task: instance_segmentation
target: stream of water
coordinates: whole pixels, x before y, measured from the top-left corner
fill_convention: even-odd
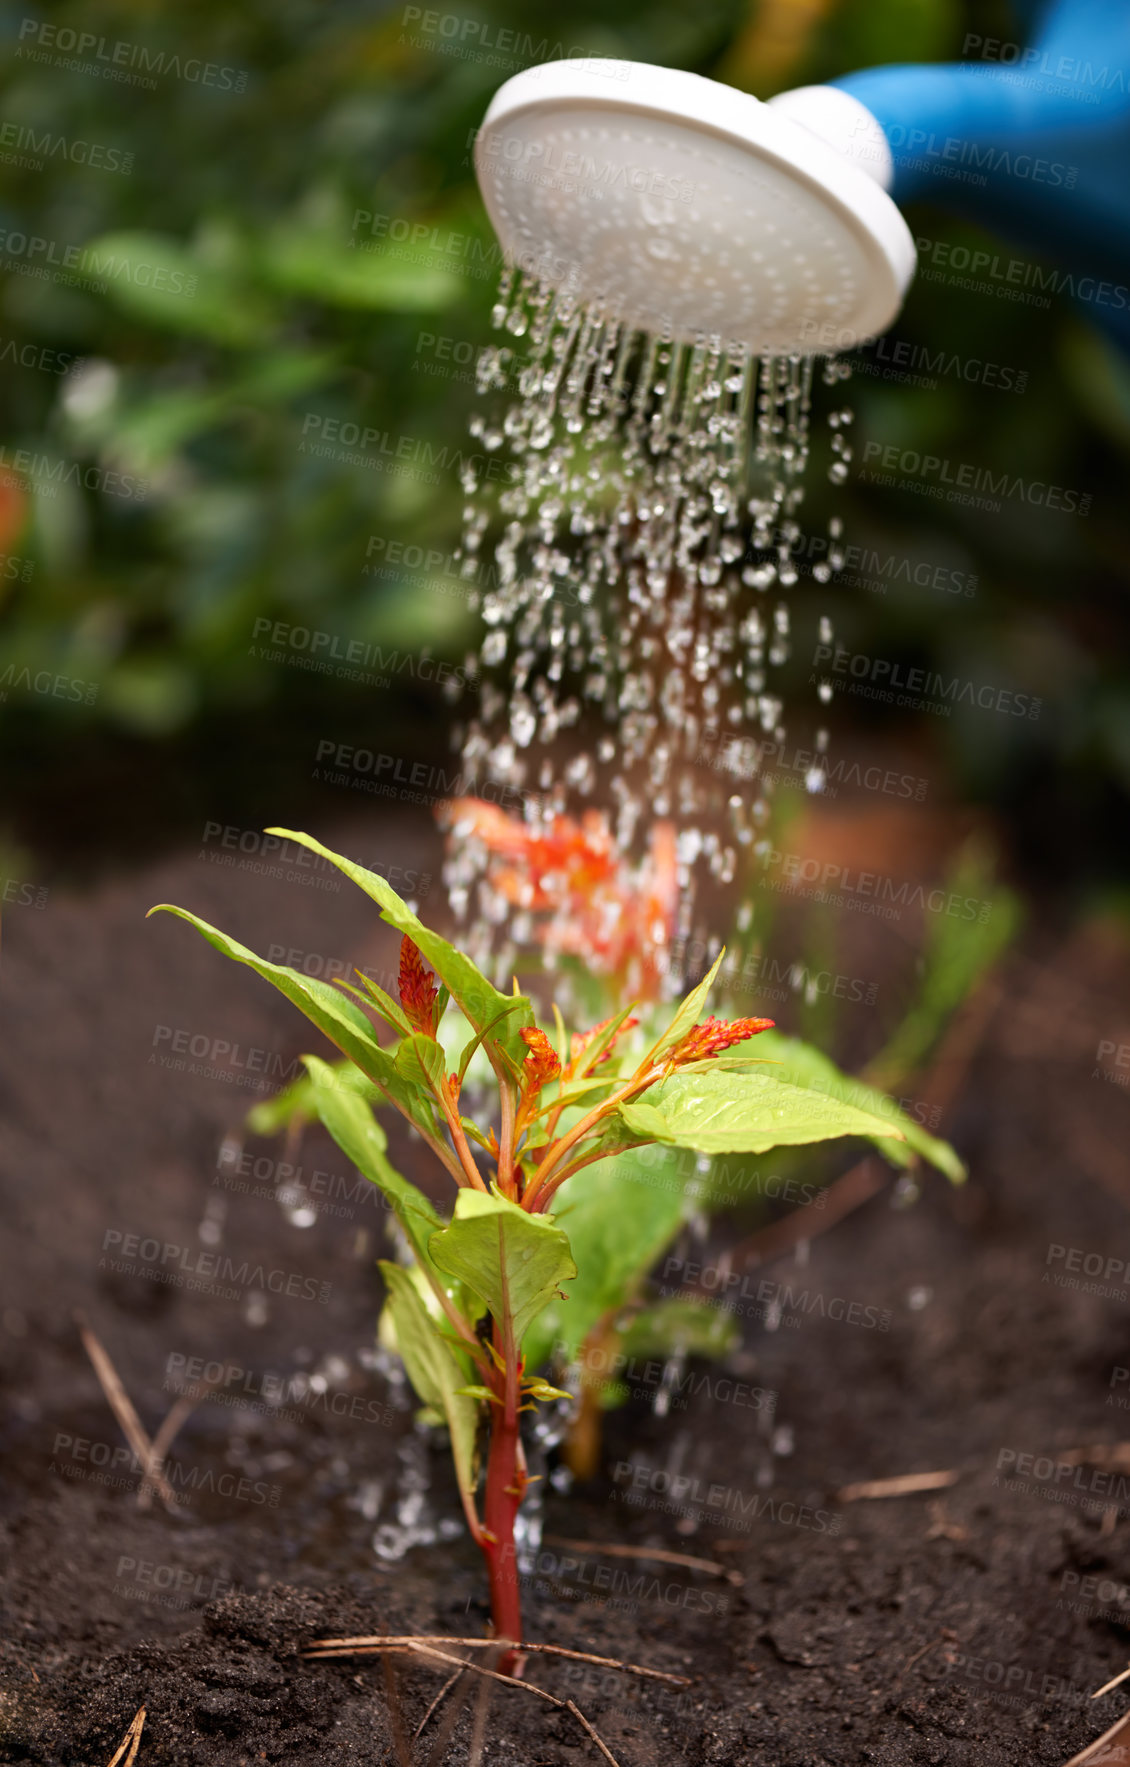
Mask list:
[[[618,858],[627,890],[657,889],[656,827],[672,830],[669,944],[691,936],[698,878],[733,886],[762,842],[770,810],[762,764],[765,745],[784,743],[783,702],[775,677],[788,659],[792,634],[788,592],[798,579],[799,516],[812,441],[814,360],[801,357],[758,357],[715,336],[688,343],[641,332],[524,274],[505,273],[492,317],[501,340],[484,348],[478,365],[479,408],[470,422],[482,467],[465,466],[461,566],[483,621],[477,711],[458,731],[464,779],[544,834],[562,817],[584,817],[594,843],[603,835]],[[491,949],[504,965],[529,931],[513,889],[504,898],[486,881],[488,841],[457,840],[447,880],[456,912],[469,921],[480,959]],[[831,397],[829,478],[841,483],[849,473],[851,415]],[[815,579],[826,581],[842,562],[840,524],[834,520]],[[807,789],[818,792],[829,735],[819,729]],[[822,362],[819,377],[832,389],[849,374],[846,362]],[[819,701],[831,699],[831,684],[820,682]]]

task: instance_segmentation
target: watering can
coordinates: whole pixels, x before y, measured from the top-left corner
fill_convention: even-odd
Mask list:
[[[1037,256],[1000,260],[991,252],[966,252],[970,277],[1061,292],[1130,349],[1130,0],[1053,0],[1024,9],[1031,36],[1024,46],[971,34],[960,64],[881,66],[782,94],[766,102],[690,73],[632,62],[565,61],[527,69],[502,85],[489,106],[476,143],[476,170],[488,211],[508,261],[642,329],[683,339],[714,333],[763,355],[833,353],[875,338],[895,320],[916,267],[917,249],[901,206],[926,199]],[[948,273],[958,274],[965,261],[945,248]]]

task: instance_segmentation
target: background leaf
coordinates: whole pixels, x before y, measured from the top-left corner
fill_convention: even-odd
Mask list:
[[[741,1331],[733,1314],[724,1307],[681,1297],[673,1297],[643,1308],[634,1314],[619,1338],[619,1348],[627,1357],[684,1354],[718,1358],[726,1356],[741,1343]]]
[[[286,224],[273,231],[260,253],[260,265],[267,280],[282,291],[307,296],[332,305],[369,310],[428,311],[452,305],[462,294],[463,286],[457,276],[440,268],[422,267],[353,246],[334,235]]]
[[[676,1045],[703,1017],[707,999],[725,955],[723,950],[715,960],[707,974],[683,1000],[667,1028],[658,1039],[652,1051],[652,1058],[656,1059]]]
[[[272,321],[272,310],[259,293],[234,275],[211,266],[176,240],[157,234],[139,231],[107,234],[83,246],[82,274],[105,284],[109,300],[139,319],[174,331],[199,334],[221,344],[243,346],[261,342]]]

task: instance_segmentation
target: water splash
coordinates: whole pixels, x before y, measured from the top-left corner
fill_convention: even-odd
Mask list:
[[[377,1558],[386,1564],[399,1562],[412,1547],[431,1545],[461,1536],[464,1524],[461,1518],[453,1514],[437,1516],[431,1498],[431,1471],[429,1457],[429,1431],[426,1425],[418,1424],[413,1433],[401,1439],[397,1452],[398,1466],[392,1516],[375,1529],[372,1544]]]

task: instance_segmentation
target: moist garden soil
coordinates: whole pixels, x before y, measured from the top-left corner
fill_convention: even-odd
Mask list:
[[[371,1541],[425,1470],[418,1520],[434,1526],[458,1515],[444,1453],[413,1429],[411,1403],[372,1356],[386,1217],[327,1141],[235,1143],[244,1111],[314,1039],[288,1005],[171,919],[142,920],[155,900],[186,904],[260,950],[279,943],[300,967],[335,961],[392,969],[396,941],[344,879],[255,857],[225,863],[208,846],[78,895],[14,904],[6,915],[0,1007],[4,1245],[0,1285],[6,1601],[0,1674],[0,1760],[107,1764],[140,1705],[148,1712],[138,1763],[369,1763],[396,1760],[387,1678],[377,1658],[313,1662],[299,1653],[315,1637],[383,1631],[480,1635],[486,1623],[483,1567],[464,1535],[380,1562]],[[705,1362],[664,1418],[649,1403],[649,1380],[607,1422],[604,1472],[570,1497],[547,1487],[542,1552],[524,1593],[528,1636],[689,1676],[685,1689],[539,1658],[530,1678],[582,1707],[623,1767],[754,1762],[776,1767],[858,1763],[1056,1767],[1121,1716],[1124,1693],[1088,1696],[1128,1661],[1129,1477],[1047,1469],[1070,1448],[1130,1438],[1126,1268],[1096,1286],[1073,1262],[1130,1256],[1127,1096],[1106,1043],[1130,1045],[1130,958],[1116,933],[1098,924],[1070,937],[1034,926],[1005,964],[1002,996],[942,1123],[971,1163],[964,1191],[930,1179],[915,1207],[893,1207],[890,1188],[804,1248],[749,1272],[733,1387],[710,1386]],[[176,1400],[175,1376],[213,1361],[228,1380],[189,1415],[172,1448],[178,1513],[137,1508],[137,1475],[78,1336],[77,1311],[104,1342],[150,1435]],[[486,1762],[528,1766],[599,1759],[572,1717],[530,1696],[495,1687],[486,1716]],[[437,865],[431,830],[370,821],[320,832],[340,850],[402,867],[392,880],[434,913],[441,892],[402,875]],[[842,967],[897,992],[914,974],[909,934],[860,917]],[[934,1493],[839,1502],[849,1484],[948,1468],[957,1482]],[[399,1660],[391,1695],[414,1730],[446,1671]],[[301,1165],[313,1206],[295,1221],[275,1199],[278,1159]],[[681,1554],[726,1566],[725,1579],[677,1562],[576,1550],[560,1540]],[[746,1225],[719,1227],[689,1254],[705,1264]],[[473,1696],[443,1757],[467,1758]],[[277,1383],[301,1370],[314,1382],[282,1406]],[[233,1261],[214,1293],[207,1252]],[[440,1734],[441,1713],[416,1748],[422,1762]],[[411,1170],[419,1151],[397,1140],[393,1153]]]

